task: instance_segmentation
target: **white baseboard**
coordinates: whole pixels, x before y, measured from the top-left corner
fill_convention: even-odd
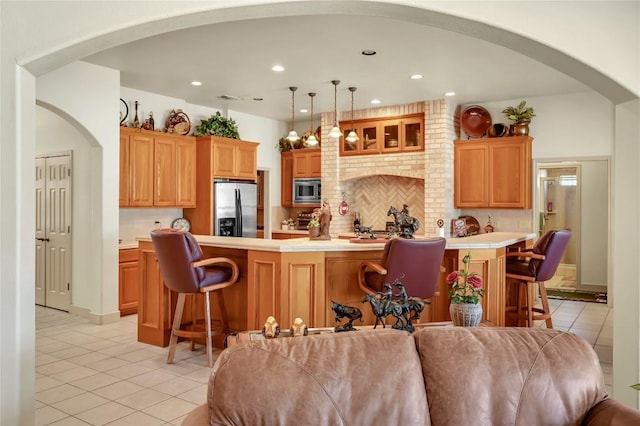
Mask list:
[[[71,305],[69,311],[69,312],[75,315],[88,319],[92,324],[101,325],[113,323],[119,321],[120,317],[120,311],[104,314],[99,315],[92,312],[87,308]]]

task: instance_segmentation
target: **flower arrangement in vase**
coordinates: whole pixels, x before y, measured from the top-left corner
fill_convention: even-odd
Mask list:
[[[463,326],[478,326],[482,317],[482,306],[479,302],[484,293],[482,278],[474,272],[470,272],[469,268],[471,261],[471,256],[469,252],[463,259],[464,268],[460,270],[451,272],[446,278],[446,282],[449,287],[448,293],[450,301],[449,311],[454,325]]]
[[[320,223],[318,218],[316,217],[312,217],[307,226],[307,228],[309,232],[309,238],[312,239],[318,238],[320,234]]]

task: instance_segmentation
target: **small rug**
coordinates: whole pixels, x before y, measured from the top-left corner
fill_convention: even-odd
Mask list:
[[[547,294],[548,298],[570,300],[592,302],[603,303],[607,303],[607,293],[601,292],[580,291],[573,289],[547,289]]]

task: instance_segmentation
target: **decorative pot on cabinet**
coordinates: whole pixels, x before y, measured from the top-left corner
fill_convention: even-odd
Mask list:
[[[454,326],[475,327],[479,325],[482,318],[482,305],[479,303],[476,304],[472,303],[460,303],[456,304],[452,303],[449,307],[450,316]]]
[[[513,136],[525,136],[529,134],[529,125],[530,121],[528,120],[523,120],[516,122],[510,126],[510,134]]]

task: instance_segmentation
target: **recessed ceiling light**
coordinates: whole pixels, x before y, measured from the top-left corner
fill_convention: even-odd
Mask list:
[[[261,97],[254,97],[253,100],[256,101],[263,101],[263,98]]]
[[[452,92],[447,92],[443,95],[448,97],[455,96],[456,93],[451,91]]]
[[[190,84],[193,86],[202,86],[202,82],[198,81],[192,81]]]
[[[366,49],[362,51],[361,54],[365,56],[371,56],[376,55],[377,52],[374,50]]]
[[[410,78],[416,80],[422,79],[424,77],[420,74],[413,74],[415,75],[411,75]]]
[[[236,96],[225,94],[218,96],[218,98],[226,100],[239,100],[242,99]]]
[[[301,113],[305,113],[309,111],[306,109],[300,109],[299,112]]]
[[[286,69],[282,66],[280,65],[276,65],[272,67],[272,71],[279,72],[281,72],[285,70]]]
[[[381,101],[377,99],[373,99],[371,102],[371,104],[380,104],[381,102]]]

